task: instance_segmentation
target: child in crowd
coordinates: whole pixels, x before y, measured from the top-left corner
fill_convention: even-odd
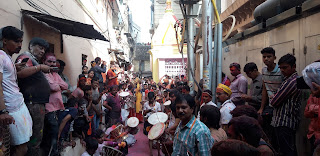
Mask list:
[[[58,138],[59,141],[61,146],[64,147],[67,145],[71,145],[73,147],[75,146],[75,142],[74,142],[72,137],[72,133],[70,130],[70,126],[72,121],[77,117],[78,111],[76,107],[78,107],[78,100],[75,98],[72,98],[68,99],[67,103],[65,106],[66,109],[65,110],[60,112],[58,116],[59,127]]]
[[[95,107],[93,106],[92,87],[90,86],[86,86],[84,100],[85,98],[86,108],[87,112],[88,110],[88,115],[90,119],[89,126],[89,128],[87,132],[87,135],[91,136],[94,129],[94,124],[93,120],[95,113],[94,115],[95,110],[94,112]]]
[[[77,87],[71,94],[72,96],[79,99],[83,97],[84,95],[84,91],[86,84],[86,78],[84,74],[81,74],[78,76],[79,78],[78,82]]]
[[[82,69],[82,74],[84,74],[87,78],[88,76],[88,67],[87,66],[83,66]]]
[[[117,85],[113,85],[112,87],[111,85],[110,92],[106,100],[103,104],[103,106],[107,108],[109,110],[108,115],[109,119],[108,126],[115,125],[121,122],[121,106],[119,96],[117,95],[118,87]]]
[[[100,95],[99,88],[99,79],[96,77],[94,77],[91,81],[92,98],[92,102],[93,104],[91,110],[89,111],[89,115],[94,115],[93,121],[94,125],[93,129],[98,129],[99,127],[99,126],[101,115],[102,106],[100,102],[101,98],[102,94],[103,95],[102,91]]]
[[[78,109],[78,113],[74,121],[72,122],[70,130],[72,132],[72,136],[80,138],[82,140],[87,136],[87,132],[89,128],[89,125],[90,119],[88,115],[87,108],[86,110],[86,105],[87,101],[84,99],[82,98],[78,100],[78,105],[79,103]]]
[[[95,76],[95,75],[94,71],[90,69],[87,75],[86,85],[91,85],[91,81]]]
[[[86,151],[80,156],[93,156],[98,148],[98,142],[97,140],[90,137],[87,137],[85,143],[86,141]]]

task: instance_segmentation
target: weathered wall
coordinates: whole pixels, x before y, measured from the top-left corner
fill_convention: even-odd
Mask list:
[[[0,27],[11,25],[19,28],[23,28],[24,33],[23,44],[21,52],[26,52],[29,41],[34,37],[41,37],[47,40],[49,43],[54,44],[54,52],[59,60],[60,59],[65,61],[67,65],[65,71],[70,80],[72,85],[76,84],[78,74],[81,74],[81,54],[84,54],[88,56],[88,61],[87,65],[90,67],[89,62],[98,56],[108,62],[109,60],[109,55],[107,51],[110,46],[108,42],[91,40],[67,35],[63,35],[63,52],[61,54],[60,33],[47,26],[29,18],[25,18],[21,20],[22,15],[20,14],[21,9],[40,12],[29,6],[24,0],[16,0],[14,1],[0,1]],[[44,0],[40,1],[33,1],[36,3],[48,12],[53,16],[66,19],[80,22],[93,25],[97,31],[106,33],[105,29],[113,30],[111,20],[111,10],[110,8],[106,10],[103,6],[102,1],[95,1],[92,3],[89,1],[81,1],[90,12],[90,13],[96,22],[95,24],[92,20],[76,2],[77,1],[61,1]],[[115,40],[115,32],[110,31],[111,44],[114,46],[117,41]],[[13,55],[14,60],[18,55]],[[127,42],[125,38],[123,42]],[[122,47],[127,50],[127,47]],[[50,3],[54,1],[54,4]]]
[[[270,46],[274,48],[276,52],[277,57],[276,62],[284,55],[288,53],[294,54],[297,60],[297,70],[300,75],[305,66],[319,59],[320,59],[320,29],[318,28],[320,23],[320,13],[318,13],[313,15],[300,19],[279,27],[273,29],[264,33],[259,34],[223,48],[223,65],[222,63],[223,70],[232,80],[233,78],[230,74],[229,68],[229,64],[233,62],[237,62],[241,64],[242,70],[245,64],[251,62],[256,62],[260,72],[264,65],[262,61],[262,56],[260,52],[264,47]],[[301,107],[301,115],[302,119],[298,130],[296,139],[298,152],[300,156],[308,155],[310,151],[309,142],[306,137],[309,120],[303,117],[303,112],[305,108],[307,98],[310,96],[307,90],[302,96],[303,101]],[[248,79],[250,84],[251,80]],[[306,46],[306,51],[304,50]]]
[[[320,13],[318,13],[292,22],[264,33],[259,34],[223,48],[223,71],[230,76],[229,68],[229,64],[233,62],[237,62],[241,64],[242,68],[247,62],[255,62],[260,70],[264,65],[262,61],[262,56],[260,52],[264,47],[270,46],[274,48],[276,52],[277,57],[276,62],[284,55],[288,53],[294,54],[297,59],[297,70],[300,75],[305,66],[320,58],[320,51],[318,47],[320,43],[320,31],[318,28],[319,22]],[[306,53],[304,51],[304,46],[308,47]]]

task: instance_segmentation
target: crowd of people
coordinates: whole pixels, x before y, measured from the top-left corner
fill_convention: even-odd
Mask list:
[[[223,73],[223,81],[217,87],[214,96],[211,90],[205,89],[203,80],[199,80],[199,88],[192,96],[185,76],[172,76],[164,75],[157,84],[152,78],[138,78],[117,67],[115,62],[110,62],[110,69],[106,70],[107,64],[98,57],[91,63],[91,68],[83,65],[81,74],[76,78],[78,83],[75,87],[71,86],[68,78],[64,73],[65,62],[56,58],[54,54],[45,52],[49,45],[46,40],[36,37],[29,42],[28,50],[20,54],[16,60],[12,60],[12,55],[20,52],[22,44],[23,32],[15,27],[8,26],[1,29],[2,50],[0,50],[0,142],[0,155],[61,155],[64,149],[81,145],[86,149],[79,153],[83,156],[92,155],[101,155],[105,147],[111,147],[121,151],[124,155],[128,154],[128,146],[132,146],[134,142],[126,141],[122,136],[136,133],[137,125],[133,126],[128,123],[128,119],[134,117],[143,125],[143,132],[147,137],[154,125],[147,120],[155,113],[164,112],[168,118],[165,122],[165,133],[158,139],[149,141],[150,156],[153,148],[157,148],[159,156],[161,149],[163,154],[176,156],[181,155],[206,156],[210,155],[259,156],[272,156],[277,155],[292,156],[297,155],[297,151],[295,139],[300,120],[301,92],[297,84],[296,57],[290,54],[284,55],[276,62],[276,51],[268,46],[261,51],[262,59],[266,66],[260,72],[255,63],[251,62],[244,65],[243,72],[253,81],[248,86],[248,80],[241,72],[241,65],[237,63],[230,63],[230,74],[235,77],[230,79]],[[320,136],[318,115],[319,109],[320,85],[313,83],[312,90],[304,115],[311,120],[307,136],[312,145],[312,151],[319,151]],[[114,136],[112,131],[116,129],[121,125],[126,133]],[[11,139],[4,139],[9,135]],[[218,103],[214,103],[215,98]]]

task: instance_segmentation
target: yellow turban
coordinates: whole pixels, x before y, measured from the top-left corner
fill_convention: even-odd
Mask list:
[[[219,90],[222,90],[230,96],[232,93],[231,89],[227,86],[223,84],[220,83],[219,85],[218,83],[217,90],[221,89]]]

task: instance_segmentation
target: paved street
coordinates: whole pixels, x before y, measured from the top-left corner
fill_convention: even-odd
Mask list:
[[[147,136],[143,134],[143,123],[142,123],[138,125],[140,130],[139,130],[138,134],[135,135],[135,137],[137,140],[137,141],[133,146],[129,148],[129,152],[128,156],[149,156],[148,140]],[[153,149],[153,155],[156,156],[157,156],[157,150],[155,149]],[[164,155],[161,151],[161,156],[165,156]]]

